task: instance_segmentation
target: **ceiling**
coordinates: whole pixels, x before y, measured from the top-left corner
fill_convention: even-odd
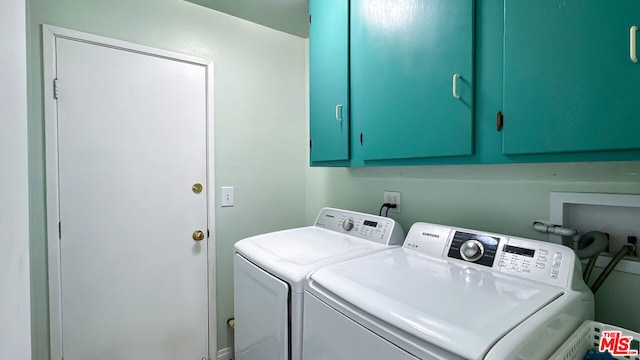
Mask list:
[[[185,0],[193,3],[256,23],[278,30],[302,37],[308,37],[308,0]]]

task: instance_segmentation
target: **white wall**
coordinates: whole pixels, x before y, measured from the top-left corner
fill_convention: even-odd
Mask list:
[[[0,55],[0,141],[0,360],[22,360],[31,359],[29,260],[27,147],[26,66],[26,47],[25,2],[21,0],[1,0],[0,5],[0,43],[2,47]]]

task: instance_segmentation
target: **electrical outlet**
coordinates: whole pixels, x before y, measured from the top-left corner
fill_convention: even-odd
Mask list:
[[[396,208],[391,208],[390,207],[389,212],[394,213],[400,213],[401,211],[401,194],[400,192],[388,191],[384,191],[383,196],[383,203],[388,203],[397,205],[396,206]]]

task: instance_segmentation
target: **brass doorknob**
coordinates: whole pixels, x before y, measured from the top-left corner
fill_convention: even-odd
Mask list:
[[[193,232],[192,237],[195,241],[200,241],[204,239],[205,237],[205,236],[204,232],[200,230],[197,230]]]

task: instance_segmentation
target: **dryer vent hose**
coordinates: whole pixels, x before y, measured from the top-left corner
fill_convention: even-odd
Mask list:
[[[227,323],[229,327],[231,327],[232,330],[235,330],[235,319],[233,318],[231,318],[227,320]]]
[[[582,235],[578,240],[577,249],[575,251],[579,259],[585,259],[590,258],[597,255],[601,252],[607,249],[609,241],[604,233],[597,231],[592,231]]]

